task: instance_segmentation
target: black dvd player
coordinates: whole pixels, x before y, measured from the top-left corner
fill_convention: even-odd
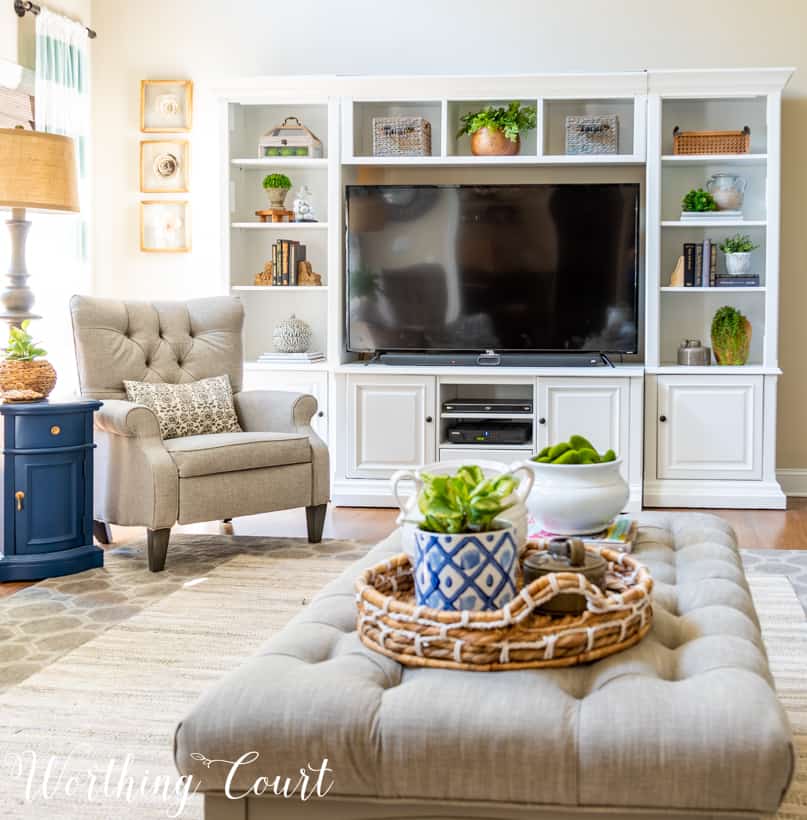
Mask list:
[[[532,400],[476,399],[459,399],[444,401],[442,407],[444,413],[481,413],[500,414],[533,413],[533,404]]]
[[[448,434],[449,442],[455,444],[521,445],[530,442],[532,424],[528,422],[493,422],[485,423],[461,422],[448,428]]]

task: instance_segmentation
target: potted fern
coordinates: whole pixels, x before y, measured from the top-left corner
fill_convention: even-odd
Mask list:
[[[56,385],[56,372],[50,363],[43,358],[47,352],[39,346],[28,332],[31,320],[24,320],[20,327],[12,326],[4,358],[0,363],[0,389],[4,394],[13,391],[23,391],[27,394],[20,398],[31,400],[47,397]]]
[[[520,134],[535,129],[537,122],[537,110],[535,106],[522,105],[515,100],[506,107],[487,106],[479,111],[469,113],[461,117],[461,126],[457,134],[457,138],[468,134],[471,138],[471,150],[473,155],[514,155],[520,152]]]
[[[420,474],[423,486],[417,503],[424,520],[416,522],[414,575],[417,604],[445,610],[497,610],[513,599],[517,591],[518,547],[514,524],[498,517],[513,503],[511,497],[519,482],[509,473],[486,479],[479,465],[461,466],[453,475]]]
[[[266,176],[263,181],[263,186],[268,196],[271,208],[283,208],[288,191],[292,188],[292,183],[290,179],[287,175],[279,173],[274,173]]]
[[[752,242],[750,236],[738,233],[726,239],[718,246],[725,256],[726,270],[729,275],[748,275],[751,270],[751,252],[760,246]]]
[[[723,306],[714,315],[711,327],[711,339],[715,357],[719,365],[743,365],[747,363],[752,333],[752,327],[750,321],[738,310],[729,306]]]

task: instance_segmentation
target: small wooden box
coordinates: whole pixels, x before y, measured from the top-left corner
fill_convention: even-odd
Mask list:
[[[269,157],[281,157],[322,158],[323,154],[322,142],[306,127],[295,117],[287,117],[283,122],[266,133],[259,141],[258,154],[260,158]]]

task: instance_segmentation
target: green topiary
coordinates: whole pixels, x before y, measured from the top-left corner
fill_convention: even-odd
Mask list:
[[[263,185],[264,189],[276,188],[285,189],[289,189],[292,187],[292,183],[289,177],[283,174],[278,173],[274,173],[266,176],[263,181]]]
[[[712,345],[719,364],[728,365],[744,365],[747,360],[750,341],[750,325],[746,317],[738,309],[728,306],[723,306],[714,315],[711,326],[711,333]]]
[[[717,204],[711,194],[701,188],[689,190],[682,200],[682,210],[685,212],[707,212],[719,210]]]

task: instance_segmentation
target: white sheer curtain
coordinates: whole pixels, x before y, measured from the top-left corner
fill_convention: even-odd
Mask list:
[[[86,28],[81,24],[54,13],[43,7],[36,19],[35,124],[37,130],[66,135],[75,139],[79,171],[80,215],[38,213],[31,216],[33,223],[28,242],[28,268],[32,275],[30,283],[36,295],[35,312],[44,318],[32,326],[32,332],[48,351],[48,358],[58,372],[57,395],[75,392],[77,385],[68,300],[73,293],[89,293],[91,282],[89,263],[89,179],[90,89],[88,39]]]

